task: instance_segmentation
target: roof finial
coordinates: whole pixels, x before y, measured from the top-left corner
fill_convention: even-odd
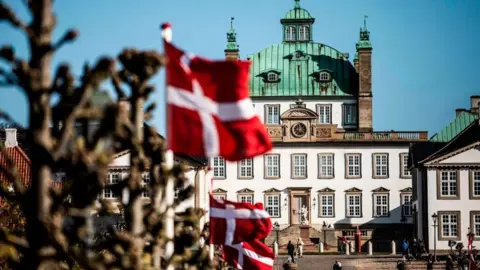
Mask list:
[[[227,50],[238,50],[238,45],[236,39],[236,35],[235,30],[233,25],[234,17],[231,17],[231,20],[230,29],[227,33]]]
[[[357,51],[362,48],[367,48],[371,49],[372,47],[370,40],[370,33],[367,28],[367,20],[368,16],[366,15],[364,15],[364,23],[363,27],[360,27],[360,39],[356,46],[357,47]]]
[[[295,8],[300,8],[300,0],[294,0],[295,2]]]

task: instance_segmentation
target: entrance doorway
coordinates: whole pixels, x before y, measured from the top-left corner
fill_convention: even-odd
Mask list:
[[[294,194],[292,202],[291,200],[291,206],[292,224],[301,224],[302,218],[301,210],[303,206],[307,207],[307,210],[309,207],[307,203],[307,196],[305,195],[295,195]],[[307,220],[309,220],[309,211],[307,211]]]

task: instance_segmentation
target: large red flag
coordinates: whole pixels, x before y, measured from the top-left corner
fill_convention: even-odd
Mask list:
[[[272,144],[264,126],[254,111],[253,105],[249,96],[248,80],[250,63],[246,61],[213,61],[188,54],[172,45],[166,37],[169,29],[168,24],[164,30],[165,51],[168,58],[166,69],[167,93],[167,106],[168,114],[167,125],[168,133],[167,138],[169,148],[176,153],[181,153],[193,156],[200,156],[211,157],[220,156],[230,161],[235,161],[260,155],[272,149]]]
[[[219,201],[215,200],[211,194],[210,196],[210,243],[220,245],[230,245],[242,242],[247,242],[256,239],[262,239],[266,238],[272,229],[272,224],[269,214],[263,209],[263,205],[260,203],[254,204],[234,202],[225,200]]]
[[[269,270],[273,269],[274,259],[274,254],[272,250],[267,246],[258,240],[254,240],[249,242],[244,242],[234,245],[226,245],[223,247],[224,255],[224,259],[230,264],[238,269],[253,270]]]

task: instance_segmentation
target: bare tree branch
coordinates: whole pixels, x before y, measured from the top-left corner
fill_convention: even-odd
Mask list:
[[[1,3],[0,1],[0,22],[2,21],[6,21],[10,23],[13,27],[21,29],[29,36],[31,35],[31,29],[27,26],[20,20],[17,17],[11,9],[2,1]]]
[[[116,72],[113,58],[101,58],[92,69],[86,64],[78,82],[67,64],[60,65],[52,76],[50,67],[53,54],[64,45],[75,40],[79,34],[74,30],[69,30],[56,42],[52,42],[52,32],[57,21],[52,8],[54,0],[24,0],[33,18],[32,23],[27,27],[15,17],[14,13],[0,1],[0,20],[6,20],[16,27],[25,30],[28,37],[30,52],[29,60],[17,59],[13,46],[0,47],[0,58],[10,65],[11,70],[0,70],[0,78],[3,84],[18,84],[28,96],[29,114],[29,137],[32,180],[27,192],[19,186],[15,195],[4,187],[0,188],[0,195],[19,203],[25,213],[27,224],[25,235],[16,247],[23,255],[17,269],[44,269],[73,268],[78,265],[84,269],[141,269],[151,266],[155,269],[181,267],[187,264],[198,269],[209,269],[206,248],[192,253],[191,248],[199,238],[200,229],[197,223],[201,215],[193,210],[175,214],[174,209],[181,201],[192,196],[192,186],[185,187],[185,172],[183,166],[173,166],[173,158],[165,159],[164,143],[154,128],[145,128],[144,120],[151,118],[156,104],[146,105],[155,88],[147,83],[165,63],[165,57],[157,52],[125,49],[117,57],[122,67]],[[124,226],[110,227],[105,241],[98,240],[92,225],[93,215],[111,215],[119,209],[124,220]],[[126,177],[115,184],[108,182],[109,165],[113,160],[114,154],[129,149],[130,165]],[[97,106],[90,96],[109,77],[116,92],[119,103]],[[151,204],[146,204],[142,194],[145,190],[144,175],[147,170],[150,174],[150,182],[147,187],[151,190]],[[4,171],[12,178],[19,179],[11,161]],[[112,196],[119,196],[120,204],[116,205],[109,200],[102,199],[107,193],[107,188]],[[60,94],[60,102],[52,109],[50,96],[55,93]],[[183,188],[177,201],[173,199],[175,186]],[[56,189],[58,183],[52,179],[62,176],[63,190]],[[99,121],[100,125],[95,130],[91,129],[90,123]],[[0,118],[11,119],[8,115],[0,112]],[[66,229],[67,219],[71,226]]]
[[[85,105],[94,89],[98,88],[101,82],[108,78],[112,72],[112,70],[114,67],[114,61],[109,58],[101,58],[97,63],[95,67],[86,77],[80,88],[76,91],[80,93],[79,102],[71,109],[71,113],[67,116],[64,123],[62,123],[63,129],[60,140],[53,155],[54,160],[58,160],[64,152],[68,142],[72,135],[74,122],[77,118],[80,111]]]
[[[53,49],[56,50],[60,49],[62,46],[68,43],[72,42],[77,38],[79,34],[77,30],[73,29],[71,29],[67,31],[59,41],[55,44],[54,43]]]

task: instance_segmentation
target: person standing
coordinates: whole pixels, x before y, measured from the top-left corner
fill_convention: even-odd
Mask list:
[[[341,241],[341,252],[342,254],[346,254],[347,242],[346,234],[344,231]]]
[[[295,263],[294,252],[295,248],[293,244],[292,244],[290,240],[287,245],[287,250],[288,254],[290,257],[292,262]]]
[[[299,258],[302,258],[303,256],[303,248],[304,244],[303,240],[299,237],[297,241],[297,246],[298,254]]]
[[[432,254],[428,254],[427,269],[428,270],[433,270],[433,267],[434,259]]]
[[[408,254],[408,250],[409,246],[407,241],[405,238],[402,244],[403,254],[403,255],[407,260],[409,259]]]
[[[418,244],[416,239],[413,239],[413,242],[411,246],[412,246],[411,251],[412,256],[416,259],[418,259],[419,258],[418,253]]]
[[[451,256],[452,255],[448,255],[446,262],[446,268],[444,269],[448,270],[452,270],[454,269],[454,265],[453,260]]]

